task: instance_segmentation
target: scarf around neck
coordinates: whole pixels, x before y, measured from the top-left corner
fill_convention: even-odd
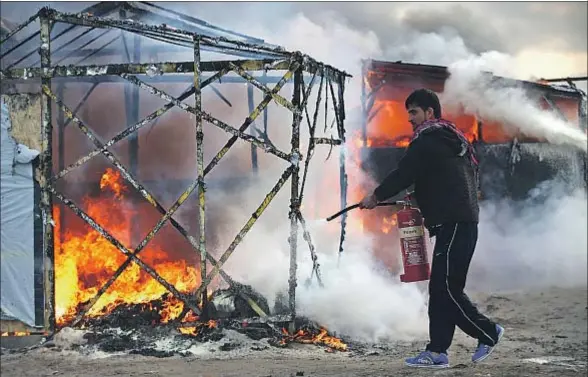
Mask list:
[[[451,131],[458,137],[461,142],[462,146],[462,150],[459,155],[462,156],[467,154],[475,170],[477,171],[478,165],[478,161],[473,147],[461,130],[458,129],[454,124],[449,121],[442,119],[433,119],[424,122],[417,126],[412,137],[411,142],[418,138],[422,132],[426,130],[437,129],[446,129]]]

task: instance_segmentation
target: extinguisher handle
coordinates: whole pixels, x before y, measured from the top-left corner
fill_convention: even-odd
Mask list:
[[[413,198],[414,191],[409,191],[411,192],[407,192],[404,198],[406,202],[410,203],[412,200],[412,196]]]
[[[358,203],[347,207],[340,211],[326,218],[327,221],[331,221],[336,218],[349,211],[359,207],[360,203]],[[395,201],[393,202],[382,202],[377,204],[378,207],[383,206],[405,205],[406,205],[406,202],[402,201]]]

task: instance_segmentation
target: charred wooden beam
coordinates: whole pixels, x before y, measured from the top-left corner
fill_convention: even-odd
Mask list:
[[[347,198],[348,178],[346,172],[346,158],[345,149],[341,148],[339,151],[339,163],[340,185],[340,202],[341,210],[347,207]],[[345,135],[345,129],[344,122],[346,117],[345,114],[344,95],[345,85],[345,77],[339,77],[339,94],[338,92],[339,100],[339,108],[334,110],[339,114],[339,123],[338,127],[339,131],[339,140],[344,144],[346,140]],[[343,213],[341,221],[341,228],[339,246],[339,257],[343,251],[343,246],[346,233],[347,213]]]
[[[299,173],[300,171],[299,158],[292,165],[291,191],[289,216],[290,222],[290,233],[289,237],[290,251],[289,286],[288,292],[289,294],[289,308],[291,317],[290,328],[293,334],[295,325],[294,321],[296,316],[296,297],[297,275],[297,252],[298,230],[298,219],[297,214],[300,210],[299,189]],[[300,125],[302,118],[302,111],[293,113],[292,131],[291,142],[291,156],[300,156]],[[303,72],[299,68],[294,75],[294,86],[292,103],[296,108],[301,109],[301,84]]]
[[[255,145],[251,144],[250,147],[252,170],[254,174],[258,174],[258,160],[257,149]],[[247,85],[247,97],[249,113],[252,113],[254,110],[254,102],[253,85],[249,83]],[[253,129],[255,130],[258,128],[253,123]],[[256,133],[259,135],[259,132]]]
[[[140,119],[139,115],[140,111],[140,90],[135,86],[128,87],[128,84],[125,88],[125,108],[127,117],[125,127],[127,127],[131,124],[136,124]],[[138,176],[139,160],[139,138],[138,133],[132,133],[128,138],[129,169],[132,176]],[[127,60],[128,63],[140,63],[141,57],[141,40],[138,35],[133,35],[133,54],[132,61]],[[129,231],[130,239],[133,245],[138,241],[140,232],[137,222],[131,222]],[[120,37],[123,38],[122,31]],[[159,120],[160,118],[155,119]]]
[[[57,120],[58,134],[58,140],[57,144],[58,152],[58,171],[62,170],[65,166],[65,160],[64,162],[65,152],[65,129],[64,114],[62,109],[58,108]],[[63,226],[60,226],[58,235],[59,239],[59,246],[63,245],[64,241],[64,230]],[[59,97],[63,99],[64,89],[65,89],[63,84],[57,84],[57,92]],[[64,220],[65,216],[64,212],[60,210],[59,213],[59,224],[64,224]]]
[[[318,257],[315,250],[314,244],[313,244],[311,235],[306,224],[306,222],[300,210],[297,215],[299,221],[301,225],[303,232],[303,239],[307,242],[311,256],[312,264],[313,262],[313,267],[311,273],[310,280],[312,280],[313,275],[316,276],[318,282],[321,287],[325,286],[323,285],[320,269],[320,265],[318,262]]]
[[[55,292],[54,239],[53,203],[49,185],[52,177],[53,154],[52,147],[53,128],[51,98],[44,95],[41,102],[42,110],[42,124],[41,128],[42,138],[40,161],[40,170],[36,176],[41,189],[41,199],[40,203],[43,226],[44,283],[45,301],[45,313],[44,324],[46,329],[51,332],[55,331],[56,326],[55,317]],[[44,12],[39,12],[40,22],[40,44],[41,68],[48,68],[51,64],[51,39],[50,34],[53,24]],[[48,74],[41,77],[41,84],[49,88],[51,84],[51,78]]]
[[[320,137],[315,137],[314,136],[313,141],[315,144],[324,144],[336,146],[342,144],[342,141],[339,139],[328,138]]]
[[[74,77],[68,76],[58,76],[53,78],[51,82],[60,83],[73,83],[77,84],[88,83],[121,83],[119,75],[112,76],[108,75],[98,75],[96,76],[78,76]],[[160,83],[180,83],[191,84],[193,80],[192,75],[188,74],[177,74],[169,75],[149,76],[146,75],[142,77],[149,83],[153,84]],[[35,79],[19,77],[13,78],[4,78],[0,70],[0,77],[4,82],[9,82],[14,85],[25,84]],[[229,76],[224,78],[218,83],[227,84],[243,84],[248,82],[240,76]],[[265,84],[276,84],[281,78],[281,76],[253,76],[259,81]],[[207,80],[213,76],[202,75],[202,78]],[[310,78],[305,78],[305,82],[309,82]]]
[[[49,72],[50,76],[54,78],[59,77],[75,77],[117,75],[124,73],[135,74],[143,74],[186,73],[193,73],[193,62],[168,63],[164,62],[162,63],[132,64],[127,63],[104,65],[88,65],[82,66],[76,65],[58,66],[50,67]],[[31,79],[40,77],[42,70],[39,68],[16,68],[12,69],[6,69],[2,71],[2,79],[17,79],[22,78]]]
[[[205,191],[206,189],[204,179],[204,149],[203,142],[204,136],[203,132],[202,113],[201,92],[200,83],[201,79],[200,74],[200,58],[201,48],[200,44],[201,40],[196,35],[193,39],[194,47],[194,86],[195,90],[194,105],[196,140],[197,177],[198,191],[198,207],[200,263],[201,281],[205,280],[207,274],[206,269],[206,257],[207,253],[206,249],[205,226],[206,222],[205,205]],[[207,290],[201,291],[202,308],[205,308],[207,303]]]
[[[48,70],[52,78],[63,77],[108,76],[117,76],[123,73],[134,74],[138,74],[159,75],[167,73],[193,73],[193,61],[185,62],[138,63],[128,63],[101,65],[81,65],[53,66]],[[210,61],[201,62],[201,72],[215,72],[227,69],[230,70],[232,66],[237,66],[249,71],[270,70],[285,70],[289,68],[290,64],[289,60],[259,59],[261,60]],[[1,71],[3,79],[19,79],[23,78],[27,79],[40,78],[42,73],[41,68],[8,68]],[[98,35],[98,39],[106,33]]]

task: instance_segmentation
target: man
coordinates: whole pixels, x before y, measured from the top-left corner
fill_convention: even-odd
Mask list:
[[[449,366],[447,351],[451,344],[456,326],[470,336],[478,340],[478,346],[472,357],[472,362],[480,362],[488,357],[504,333],[504,329],[480,313],[464,292],[467,274],[477,240],[478,231],[477,162],[473,147],[461,132],[451,123],[442,119],[440,102],[436,94],[428,89],[418,89],[407,97],[405,104],[414,133],[412,140],[396,169],[389,174],[375,191],[361,201],[360,208],[373,210],[379,202],[396,195],[414,183],[414,197],[418,203],[431,237],[436,236],[429,286],[429,342],[425,350],[415,357],[406,359],[406,365],[416,367],[444,368]]]

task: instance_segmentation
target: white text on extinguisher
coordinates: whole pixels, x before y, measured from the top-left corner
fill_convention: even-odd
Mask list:
[[[399,230],[400,238],[406,238],[419,237],[424,236],[424,228],[421,226],[414,226],[412,227],[400,228]]]

